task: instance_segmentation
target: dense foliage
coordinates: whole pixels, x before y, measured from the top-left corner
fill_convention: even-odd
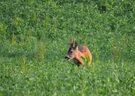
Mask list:
[[[135,0],[1,0],[0,5],[0,46],[0,95],[5,96],[18,96],[18,94],[21,96],[27,95],[34,96],[54,95],[58,96],[67,95],[82,95],[86,96],[113,95],[118,96],[129,95],[133,96],[135,93]],[[93,59],[92,63],[90,67],[78,67],[72,64],[73,62],[66,61],[64,58],[67,52],[68,48],[68,43],[71,38],[76,38],[79,45],[84,45],[88,46],[91,51],[93,55]]]

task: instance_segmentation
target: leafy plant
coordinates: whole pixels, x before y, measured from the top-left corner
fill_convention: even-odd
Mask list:
[[[135,58],[135,38],[135,24],[135,11],[134,0],[93,0],[44,0],[40,1],[32,0],[23,1],[15,0],[8,0],[4,1],[2,0],[0,4],[0,45],[0,95],[5,96],[9,95],[12,96],[18,96],[18,94],[21,96],[27,95],[33,96],[56,95],[60,96],[67,95],[90,95],[94,96],[103,95],[113,95],[117,96],[130,95],[135,95],[135,70]],[[93,59],[90,67],[85,66],[85,67],[82,66],[78,67],[71,64],[71,62],[67,62],[64,58],[68,48],[68,43],[71,38],[76,38],[80,46],[81,45],[87,45],[93,55]],[[87,57],[85,61],[86,63],[90,61]]]

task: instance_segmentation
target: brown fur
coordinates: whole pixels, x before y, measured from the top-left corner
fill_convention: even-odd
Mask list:
[[[69,44],[70,46],[68,52],[68,54],[64,57],[69,60],[73,59],[75,64],[79,66],[81,63],[81,65],[85,65],[83,59],[81,58],[86,58],[84,59],[89,58],[90,60],[88,63],[88,65],[89,67],[92,60],[92,55],[89,49],[85,46],[78,46],[76,41],[77,40],[73,39],[72,40]]]

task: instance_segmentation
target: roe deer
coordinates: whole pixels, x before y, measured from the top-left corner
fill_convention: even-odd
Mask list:
[[[92,60],[92,55],[89,49],[85,46],[78,46],[76,40],[74,39],[73,38],[69,44],[71,46],[69,47],[67,55],[64,57],[68,60],[69,60],[73,59],[75,64],[79,67],[81,65],[85,65],[84,60],[83,62],[84,59],[88,61],[88,65],[89,67]]]

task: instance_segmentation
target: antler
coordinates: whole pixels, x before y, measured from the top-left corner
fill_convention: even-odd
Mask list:
[[[77,43],[76,44],[76,39],[74,37],[69,43],[70,47],[74,47],[73,46],[75,43],[75,47]]]

